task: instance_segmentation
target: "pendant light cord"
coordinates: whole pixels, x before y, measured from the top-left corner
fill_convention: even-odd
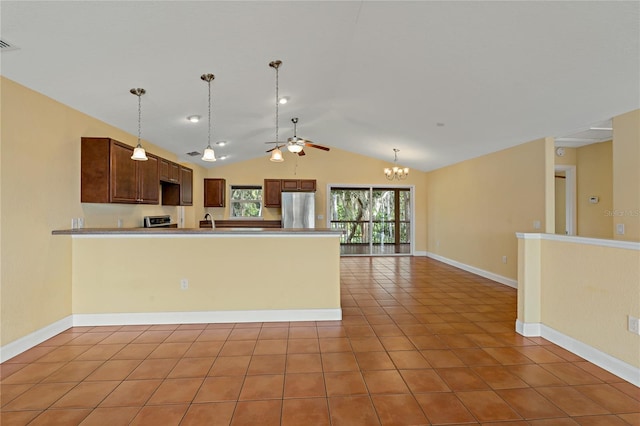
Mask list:
[[[279,67],[275,67],[276,71],[276,93],[275,97],[276,111],[276,118],[275,116],[276,122],[275,121],[276,128],[276,148],[278,147],[279,135],[279,71]]]
[[[209,78],[208,83],[208,146],[210,149],[211,145],[210,143],[211,135],[211,130],[212,126],[211,121],[211,81]]]
[[[141,94],[139,93],[137,94],[138,98],[138,137],[137,146],[141,146]]]

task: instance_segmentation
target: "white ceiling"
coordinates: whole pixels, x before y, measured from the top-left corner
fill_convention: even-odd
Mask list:
[[[596,123],[640,107],[640,1],[427,2],[383,1],[218,2],[212,1],[0,1],[1,39],[19,48],[1,53],[2,75],[105,122],[137,135],[137,100],[128,90],[140,86],[148,91],[142,99],[142,137],[177,154],[181,158],[209,167],[267,155],[265,142],[275,139],[275,72],[267,63],[281,58],[280,95],[292,97],[290,102],[280,108],[280,140],[292,135],[291,117],[299,117],[298,135],[321,144],[391,161],[397,147],[399,164],[426,171],[546,136],[562,136],[580,132]],[[199,78],[202,73],[215,73],[212,89],[213,141],[228,140],[228,146],[216,149],[216,156],[229,155],[227,160],[209,164],[185,155],[191,151],[203,152],[207,138],[207,85]],[[191,125],[185,118],[196,113],[205,119]]]

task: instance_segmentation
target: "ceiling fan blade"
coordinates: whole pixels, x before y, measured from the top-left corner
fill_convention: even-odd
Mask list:
[[[308,141],[306,141],[304,145],[307,147],[311,147],[319,149],[326,151],[330,151],[330,148],[315,144]]]
[[[305,150],[301,150],[298,154],[299,156],[303,156],[307,154],[303,151]]]
[[[270,149],[266,151],[267,153],[271,152],[277,148],[277,146],[275,147]]]

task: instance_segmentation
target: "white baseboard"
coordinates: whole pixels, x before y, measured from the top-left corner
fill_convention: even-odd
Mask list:
[[[602,351],[575,339],[541,323],[522,323],[519,319],[516,323],[516,331],[520,334],[531,337],[536,336],[542,337],[559,346],[579,356],[621,378],[635,385],[640,387],[640,368],[631,365]],[[534,333],[537,329],[537,334]]]
[[[536,337],[541,336],[541,323],[524,323],[516,319],[516,332],[526,337]]]
[[[444,257],[430,252],[424,252],[426,257],[428,257],[450,265],[466,271],[514,288],[517,288],[517,280],[502,276],[491,272]]]
[[[307,321],[330,321],[342,319],[342,309],[275,310],[223,311],[183,312],[135,313],[87,314],[77,314],[71,315],[12,342],[0,348],[0,363],[8,360],[58,334],[74,326],[138,325],[145,324],[172,324],[250,322],[284,322]]]
[[[277,322],[298,321],[315,321],[342,320],[342,309],[336,309],[281,310],[218,311],[182,312],[127,313],[89,314],[73,314],[73,322],[75,326],[125,325],[156,324],[178,324],[201,323]]]
[[[64,318],[16,340],[0,348],[0,363],[12,358],[70,328],[73,326],[73,316],[68,316]]]

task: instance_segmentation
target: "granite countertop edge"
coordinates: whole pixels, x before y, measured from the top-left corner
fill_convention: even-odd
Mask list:
[[[75,229],[53,230],[51,235],[70,235],[74,236],[81,235],[158,235],[233,235],[263,235],[267,234],[278,235],[341,235],[344,231],[326,228],[218,228],[214,229],[200,228],[84,228],[80,229]]]

